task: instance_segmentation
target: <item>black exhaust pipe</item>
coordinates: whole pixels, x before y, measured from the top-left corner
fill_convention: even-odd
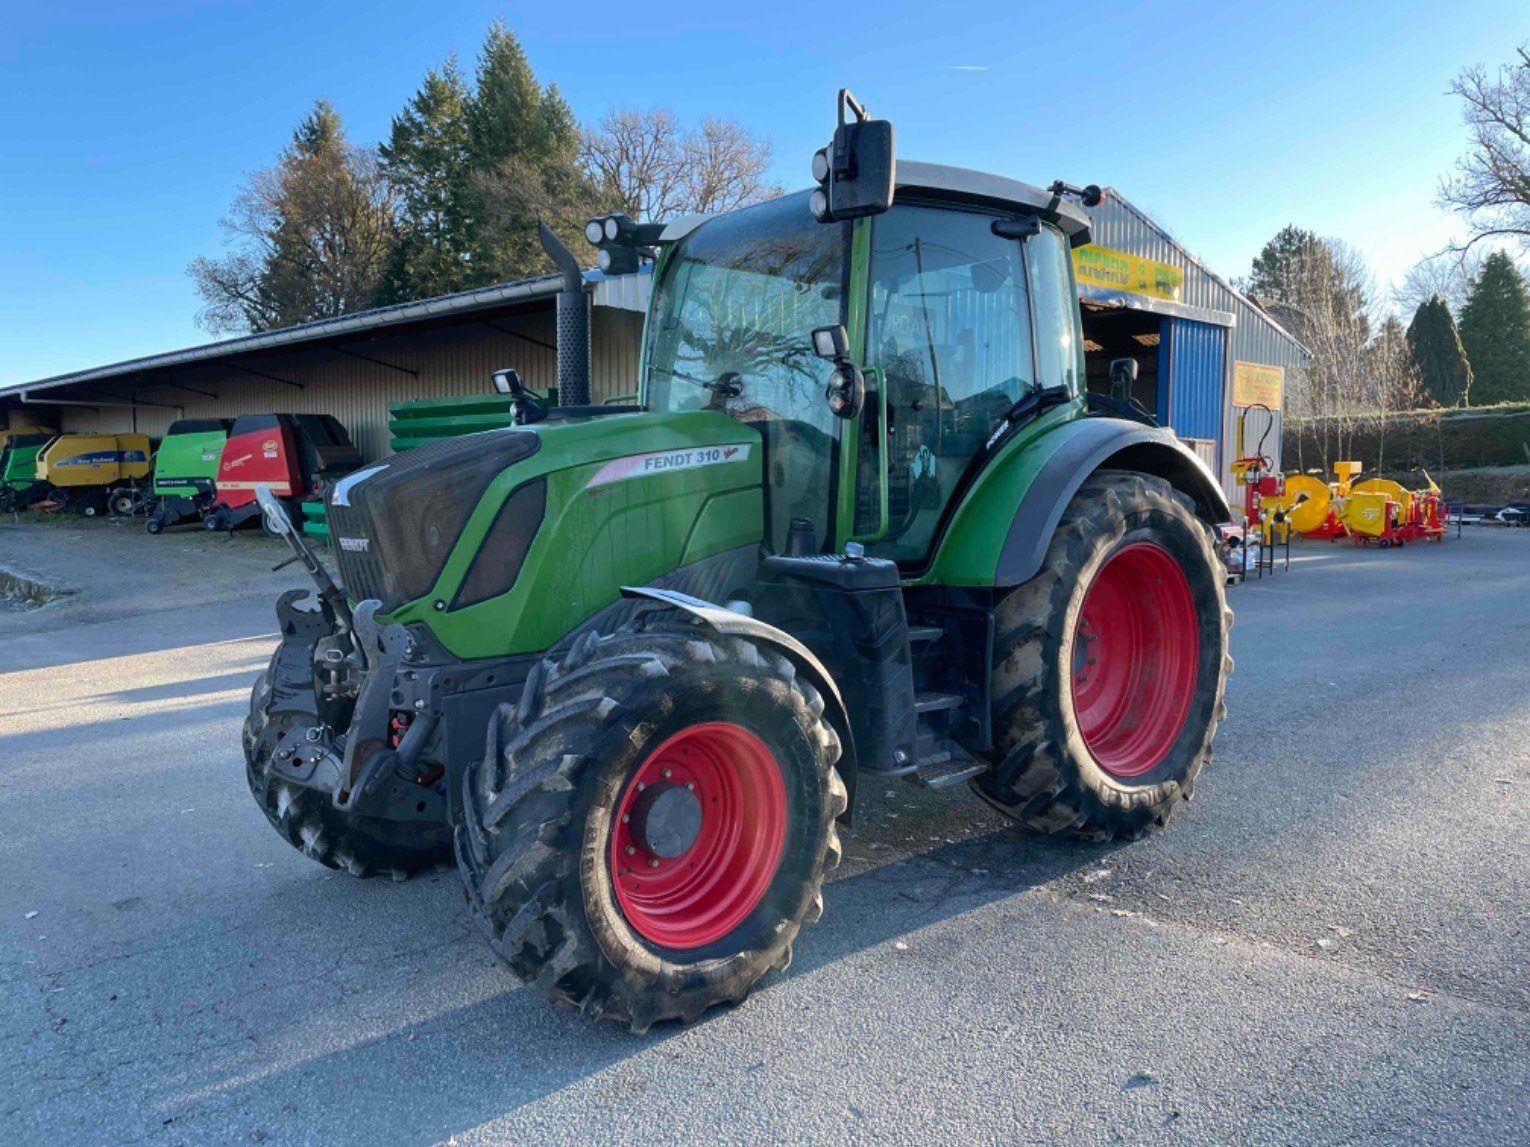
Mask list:
[[[590,401],[590,349],[588,308],[580,265],[566,246],[545,223],[539,220],[538,226],[541,245],[563,276],[563,284],[556,301],[557,325],[556,329],[558,404],[563,407],[588,405]]]

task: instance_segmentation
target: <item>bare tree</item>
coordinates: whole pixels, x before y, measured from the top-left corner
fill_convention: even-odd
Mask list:
[[[1397,317],[1389,315],[1381,324],[1376,336],[1366,351],[1366,373],[1360,381],[1361,422],[1375,426],[1378,448],[1376,468],[1381,471],[1386,465],[1386,433],[1390,420],[1399,412],[1417,409],[1425,402],[1425,391],[1421,376],[1410,356],[1405,330]],[[1403,468],[1394,462],[1394,468]]]
[[[1463,118],[1471,137],[1470,150],[1456,162],[1456,174],[1441,181],[1439,203],[1465,216],[1473,230],[1464,248],[1488,237],[1508,237],[1530,250],[1530,43],[1516,49],[1518,59],[1492,73],[1479,64],[1462,71],[1449,90],[1464,101]]]
[[[1472,284],[1481,273],[1482,256],[1478,251],[1445,251],[1422,258],[1406,272],[1401,282],[1392,291],[1393,300],[1405,314],[1412,314],[1436,296],[1443,298],[1449,306],[1453,317],[1459,320]]]
[[[705,118],[692,128],[684,128],[670,109],[620,109],[609,112],[597,127],[584,129],[580,158],[607,206],[641,220],[661,220],[685,214],[724,212],[772,197],[780,191],[766,179],[773,149],[768,137],[754,136],[733,119]]]

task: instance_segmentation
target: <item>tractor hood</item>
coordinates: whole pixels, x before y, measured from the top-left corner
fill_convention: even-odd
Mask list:
[[[458,658],[489,657],[545,649],[591,614],[617,600],[622,585],[640,584],[726,548],[759,543],[763,531],[761,442],[757,431],[717,412],[641,413],[549,420],[532,425],[469,435],[410,450],[339,481],[326,495],[326,514],[342,583],[352,602],[376,598],[392,622],[427,624],[440,644]]]

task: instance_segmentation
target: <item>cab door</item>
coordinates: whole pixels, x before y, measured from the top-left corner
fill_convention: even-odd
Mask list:
[[[885,405],[885,425],[877,436],[885,453],[886,511],[882,529],[867,536],[871,553],[915,567],[924,564],[946,513],[968,472],[1015,402],[1037,385],[1079,385],[1078,322],[1065,238],[1047,225],[1025,242],[993,234],[992,224],[1000,214],[947,206],[900,204],[871,222],[865,325],[865,362],[875,385],[886,389],[867,405],[874,420]],[[864,464],[857,483],[867,491],[877,478]],[[876,498],[862,495],[860,512]],[[871,516],[857,512],[858,524]]]

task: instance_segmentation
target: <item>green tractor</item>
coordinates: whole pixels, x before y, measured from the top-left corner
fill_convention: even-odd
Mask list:
[[[255,687],[244,739],[249,786],[271,824],[294,846],[331,868],[403,876],[455,854],[470,908],[500,958],[553,1002],[638,1029],[743,998],[765,972],[786,967],[800,928],[822,914],[821,887],[862,779],[895,777],[937,788],[963,783],[1025,828],[1104,841],[1159,827],[1191,792],[1223,713],[1230,619],[1211,529],[1230,515],[1218,482],[1172,434],[1088,397],[1070,247],[1085,242],[1097,189],[1035,186],[955,168],[893,161],[891,129],[844,96],[833,144],[814,159],[820,188],[715,217],[644,225],[616,215],[589,225],[608,275],[654,266],[637,406],[590,405],[586,299],[579,264],[544,226],[543,242],[565,277],[558,303],[558,405],[540,402],[507,370],[495,382],[513,400],[514,426],[425,445],[350,474],[326,495],[338,584],[267,494],[270,528],[286,536],[318,585],[316,608],[292,590],[277,604],[282,642]]]

